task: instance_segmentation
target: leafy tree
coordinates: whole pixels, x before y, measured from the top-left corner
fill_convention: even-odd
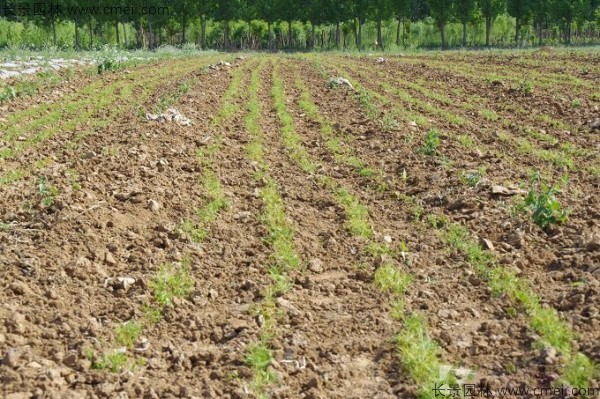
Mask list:
[[[532,13],[534,22],[534,26],[537,31],[538,35],[538,44],[541,45],[543,44],[543,28],[544,24],[548,18],[550,5],[550,0],[532,0]]]
[[[369,12],[370,0],[350,0],[350,12],[353,18],[357,19],[357,27],[358,29],[356,37],[356,44],[358,49],[362,50],[363,46],[362,39],[362,28],[367,18]]]
[[[491,28],[492,24],[496,17],[502,13],[506,9],[506,4],[505,0],[478,0],[478,6],[485,20],[486,42],[486,46],[490,47]]]
[[[240,0],[220,0],[215,3],[214,14],[215,20],[223,22],[223,47],[227,50],[230,46],[229,37],[230,39],[230,22],[234,20],[240,16]]]
[[[531,6],[532,8],[531,0],[507,0],[507,10],[510,15],[515,18],[516,22],[515,35],[515,44],[520,47],[521,31],[522,27],[527,23],[531,15]]]
[[[391,0],[373,0],[370,5],[368,14],[370,18],[376,21],[377,25],[377,45],[382,51],[384,48],[383,38],[382,31],[382,20],[390,18],[393,14],[393,4]]]
[[[401,23],[404,24],[403,30],[402,41],[403,46],[405,46],[406,20],[410,18],[413,8],[413,0],[395,0],[393,4],[393,11],[398,23],[397,27],[396,38],[396,45],[399,46],[400,44],[400,29]]]
[[[274,0],[256,0],[255,7],[255,11],[257,16],[264,20],[267,24],[268,46],[269,51],[273,48],[272,33],[272,25],[277,19],[277,5]]]
[[[442,44],[442,49],[447,49],[446,39],[445,28],[447,24],[452,16],[453,12],[453,0],[428,0],[427,2],[429,6],[431,16],[433,17],[440,31]]]
[[[585,13],[586,6],[588,5],[586,0],[552,0],[550,4],[551,12],[558,21],[563,25],[564,39],[565,44],[571,44],[571,26],[573,21],[576,17]]]
[[[458,21],[462,23],[463,29],[462,45],[466,48],[467,40],[467,24],[473,20],[476,7],[475,0],[454,0],[454,7],[455,15]]]

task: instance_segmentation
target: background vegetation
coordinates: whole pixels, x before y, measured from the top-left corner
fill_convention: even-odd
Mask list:
[[[202,48],[239,49],[375,49],[392,50],[400,48],[469,47],[493,46],[498,47],[556,44],[590,44],[600,42],[600,0],[226,0],[160,0],[97,0],[34,0],[0,0],[0,47],[25,47],[39,49],[47,46],[82,49],[96,49],[108,44],[124,48],[152,49],[162,45],[194,45]],[[33,13],[34,4],[58,5],[61,12]],[[151,7],[147,13],[126,13],[117,7]],[[161,12],[157,7],[168,7],[168,12]]]

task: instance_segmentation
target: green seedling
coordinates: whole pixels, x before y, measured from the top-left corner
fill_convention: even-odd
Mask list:
[[[551,225],[566,223],[568,218],[568,214],[562,207],[560,203],[556,198],[557,189],[553,187],[549,187],[545,184],[542,183],[540,188],[535,188],[531,189],[521,206],[522,210],[528,210],[531,214],[533,220],[537,225],[543,229]]]
[[[143,329],[142,323],[136,322],[128,322],[118,327],[117,328],[115,334],[117,343],[122,346],[129,348],[133,348],[137,340]]]
[[[54,204],[55,198],[59,192],[57,188],[49,184],[46,176],[43,176],[38,179],[37,190],[38,195],[42,198],[42,204],[46,207],[50,207]]]
[[[382,291],[385,292],[390,293],[400,298],[405,292],[412,281],[412,276],[403,272],[396,267],[390,264],[385,264],[378,268],[374,276],[375,285]]]
[[[437,150],[441,142],[440,135],[438,131],[432,128],[427,134],[425,138],[425,142],[423,146],[419,148],[418,152],[429,156],[433,156],[437,154]]]
[[[174,306],[174,298],[187,298],[191,293],[195,284],[189,273],[188,265],[184,264],[178,267],[170,264],[162,266],[158,274],[152,280],[149,285],[154,295],[155,300],[162,306]]]

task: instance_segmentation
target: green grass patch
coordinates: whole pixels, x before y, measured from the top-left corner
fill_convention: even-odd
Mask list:
[[[194,287],[195,283],[189,272],[189,265],[183,264],[178,266],[171,264],[162,265],[156,276],[150,281],[149,286],[158,304],[162,306],[174,306],[174,302],[175,298],[188,298]]]
[[[346,189],[340,188],[335,195],[337,199],[344,209],[348,219],[348,230],[354,235],[369,239],[373,237],[373,232],[369,222],[369,213],[367,208],[363,205],[351,194]]]
[[[413,279],[411,275],[404,273],[395,266],[390,264],[384,264],[377,269],[374,276],[374,280],[376,285],[381,291],[392,294],[395,296],[399,297],[403,296]]]

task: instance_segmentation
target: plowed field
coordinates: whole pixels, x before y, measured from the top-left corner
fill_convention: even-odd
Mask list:
[[[6,398],[399,398],[468,396],[471,388],[480,397],[537,397],[534,388],[550,397],[600,397],[600,380],[596,363],[600,358],[600,62],[596,54],[543,53],[401,56],[378,60],[373,56],[314,55],[222,56],[156,62],[91,77],[79,74],[0,105],[0,390]],[[146,113],[161,114],[172,107],[192,123],[147,119]]]

